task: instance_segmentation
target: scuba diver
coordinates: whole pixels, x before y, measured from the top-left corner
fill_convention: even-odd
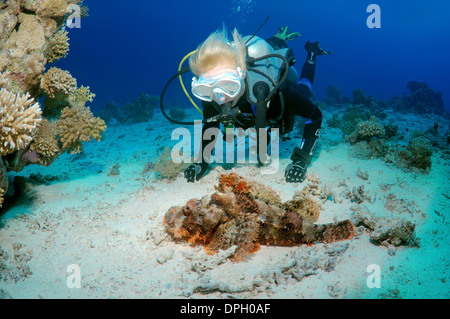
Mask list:
[[[265,40],[254,35],[242,38],[235,28],[233,35],[233,42],[229,43],[226,29],[215,31],[201,44],[189,60],[189,66],[194,75],[191,88],[193,95],[202,101],[204,123],[202,128],[201,155],[185,170],[184,175],[188,182],[198,181],[208,171],[209,159],[203,152],[206,145],[213,142],[205,139],[204,132],[210,128],[219,128],[221,122],[225,127],[248,128],[255,128],[258,136],[262,132],[267,132],[269,145],[270,137],[269,132],[260,130],[270,126],[279,128],[281,136],[285,138],[293,130],[295,114],[306,118],[301,145],[295,147],[290,158],[292,162],[287,166],[284,176],[288,183],[302,183],[306,177],[307,167],[312,159],[312,152],[320,133],[322,114],[318,107],[310,100],[311,90],[314,79],[316,60],[316,56],[331,54],[320,47],[318,42],[306,42],[305,47],[307,54],[300,77],[293,66],[296,62],[293,53],[286,43],[302,35],[296,32],[291,32],[287,26],[282,26],[274,36]],[[265,165],[269,158],[260,154],[258,146],[258,165]]]

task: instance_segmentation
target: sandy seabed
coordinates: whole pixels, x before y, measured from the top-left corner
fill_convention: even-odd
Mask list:
[[[237,264],[229,260],[236,247],[208,256],[202,246],[192,246],[186,242],[176,242],[165,231],[163,224],[164,213],[172,206],[183,205],[190,199],[213,193],[221,173],[231,171],[274,189],[285,202],[307,184],[286,184],[283,176],[290,152],[299,140],[299,136],[281,144],[280,168],[276,174],[262,175],[259,168],[251,164],[236,166],[229,171],[217,166],[198,183],[187,184],[181,173],[173,182],[159,180],[152,174],[143,174],[145,164],[156,159],[163,149],[174,144],[167,132],[176,126],[168,123],[159,112],[152,121],[133,125],[109,125],[102,142],[86,144],[84,153],[77,155],[63,155],[49,167],[28,167],[18,175],[27,177],[37,173],[53,178],[52,182],[33,185],[1,218],[0,233],[0,297],[7,298],[450,298],[449,253],[449,164],[438,151],[433,154],[431,170],[427,173],[404,171],[379,159],[360,159],[355,155],[351,145],[344,142],[338,130],[324,127],[313,163],[307,173],[319,176],[321,185],[334,195],[323,201],[319,224],[352,218],[356,212],[389,221],[403,220],[414,222],[421,247],[375,245],[370,239],[370,231],[358,226],[356,236],[351,240],[330,244],[288,247],[264,246]],[[378,265],[380,270],[380,288],[369,288],[370,277],[368,265]],[[346,195],[352,189],[363,185],[367,198],[361,203],[352,202]],[[423,130],[430,128],[411,114],[399,127],[399,133],[413,123]],[[80,269],[80,288],[69,288],[73,274],[71,264]],[[386,204],[393,194],[400,205],[390,210]],[[432,123],[440,120],[431,116],[427,119]]]

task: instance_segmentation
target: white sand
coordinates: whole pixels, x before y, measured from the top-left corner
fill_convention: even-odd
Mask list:
[[[213,193],[222,168],[216,168],[198,183],[187,184],[181,174],[174,182],[159,181],[152,175],[141,175],[145,164],[157,157],[158,147],[174,144],[167,132],[176,127],[165,120],[160,113],[156,113],[153,122],[124,126],[109,126],[103,142],[86,144],[83,156],[62,155],[51,167],[28,167],[19,175],[26,176],[32,173],[67,177],[48,185],[38,185],[28,192],[25,198],[3,216],[0,231],[0,256],[4,261],[0,283],[0,296],[16,298],[331,298],[376,298],[387,297],[418,298],[449,298],[449,199],[442,194],[449,195],[449,164],[434,154],[432,170],[429,174],[407,173],[378,159],[360,160],[349,155],[350,144],[342,143],[332,147],[336,131],[324,129],[316,157],[308,172],[320,176],[322,186],[326,185],[334,195],[334,200],[324,201],[319,223],[326,223],[351,218],[354,209],[380,218],[410,220],[416,224],[416,233],[420,240],[421,248],[401,247],[391,249],[371,244],[369,232],[360,232],[354,239],[334,244],[290,247],[263,247],[240,263],[232,263],[227,257],[233,253],[234,248],[209,257],[201,246],[192,247],[187,242],[176,242],[163,230],[163,216],[170,206],[183,205],[190,199]],[[262,175],[254,165],[243,165],[233,170],[237,173],[271,187],[286,201],[305,186],[285,183],[283,175],[291,151],[299,136],[281,146],[282,157],[280,171],[272,175]],[[372,264],[380,265],[381,272],[381,288],[368,288],[366,267]],[[361,184],[372,199],[359,204],[351,203],[344,194]],[[79,265],[81,272],[81,288],[67,288],[67,267],[73,264]],[[411,210],[388,211],[384,206],[391,192]],[[108,176],[109,171],[116,162],[120,164],[120,176]],[[368,180],[361,179],[356,173],[358,169],[369,174]]]

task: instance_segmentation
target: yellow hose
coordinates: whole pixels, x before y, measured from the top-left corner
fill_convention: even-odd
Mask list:
[[[179,75],[179,79],[183,90],[188,98],[197,110],[203,115],[203,113],[190,96],[185,87],[181,75]],[[178,71],[182,70],[182,66],[186,59],[190,57],[192,55],[198,51],[196,50],[187,54],[180,62]]]

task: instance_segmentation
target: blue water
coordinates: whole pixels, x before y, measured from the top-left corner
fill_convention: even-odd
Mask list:
[[[324,49],[337,52],[332,56],[322,57],[318,60],[314,91],[318,99],[324,98],[326,88],[330,83],[338,86],[345,95],[350,96],[354,88],[360,88],[367,94],[379,99],[387,99],[393,96],[401,96],[406,90],[406,83],[413,80],[427,82],[432,89],[443,92],[443,99],[448,109],[450,104],[448,85],[450,41],[450,23],[448,17],[450,2],[445,0],[355,1],[346,0],[288,1],[253,0],[215,1],[192,1],[170,0],[160,2],[143,0],[105,5],[102,1],[85,0],[90,10],[90,16],[82,21],[81,29],[70,30],[71,45],[69,57],[58,62],[57,66],[70,70],[80,84],[89,85],[97,95],[92,106],[94,110],[102,109],[107,102],[113,100],[122,105],[143,92],[159,95],[166,82],[176,71],[180,60],[189,52],[193,50],[211,33],[225,24],[230,31],[236,26],[242,35],[252,34],[268,15],[270,19],[257,35],[266,38],[274,34],[279,26],[286,24],[293,30],[302,33],[302,37],[290,42],[299,62],[296,68],[300,69],[305,57],[304,44],[307,40],[320,42]],[[370,14],[365,11],[370,3],[379,4],[381,11],[381,28],[368,29],[366,21]]]

